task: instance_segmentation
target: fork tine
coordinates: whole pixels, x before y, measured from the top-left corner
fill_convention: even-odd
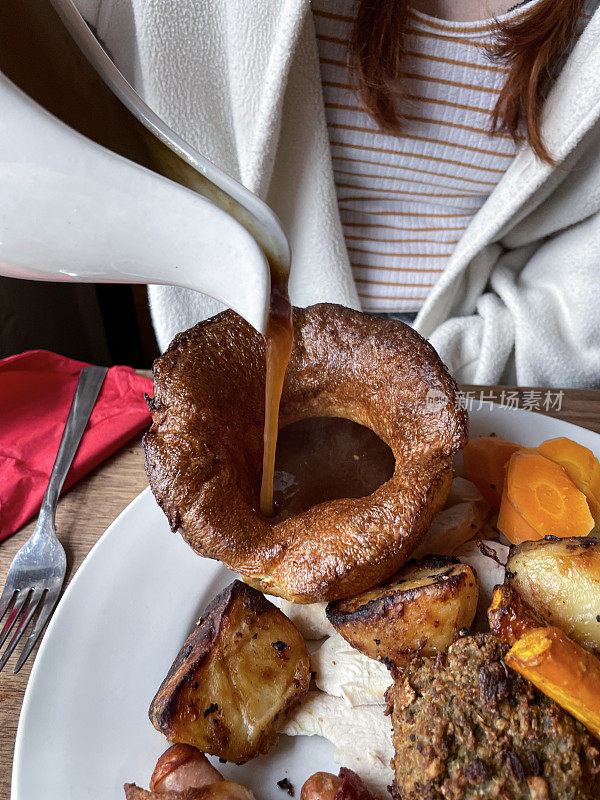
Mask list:
[[[23,650],[14,669],[14,674],[18,673],[30,654],[39,636],[52,613],[58,599],[60,592],[60,588],[49,591],[46,596],[43,606],[32,631],[28,638]]]
[[[18,625],[4,654],[0,660],[0,672],[1,672],[22,636],[24,631],[31,620],[40,602],[45,589],[36,588],[30,598],[25,613],[22,615]]]
[[[14,604],[6,621],[0,637],[0,647],[3,645],[18,617],[29,595],[30,591],[28,588],[23,590],[18,590],[18,594],[15,600]]]
[[[10,589],[6,584],[0,598],[0,621],[3,617],[6,612],[15,593],[15,588]]]

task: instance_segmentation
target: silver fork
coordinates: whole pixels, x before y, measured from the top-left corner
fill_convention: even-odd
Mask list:
[[[55,514],[60,492],[80,442],[107,370],[101,367],[89,367],[81,371],[46,491],[42,503],[37,523],[33,534],[16,554],[11,564],[0,600],[0,622],[6,613],[13,600],[13,604],[0,635],[0,649],[18,620],[16,629],[0,661],[1,672],[37,610],[41,606],[39,615],[15,667],[14,674],[18,673],[34,646],[40,634],[53,611],[60,593],[66,570],[66,557],[64,549],[56,537]]]

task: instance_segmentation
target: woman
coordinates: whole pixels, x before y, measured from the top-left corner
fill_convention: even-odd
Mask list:
[[[300,306],[326,299],[381,313],[416,313],[413,326],[431,340],[459,382],[517,382],[522,385],[600,386],[600,215],[600,14],[584,0],[531,0],[511,10],[512,3],[499,0],[416,0],[412,9],[402,0],[171,0],[149,4],[139,0],[103,0],[98,10],[92,0],[80,0],[83,10],[118,63],[157,112],[200,151],[268,201],[282,219],[293,248],[291,297]],[[213,302],[180,289],[150,287],[152,314],[162,349],[177,332],[218,309]]]

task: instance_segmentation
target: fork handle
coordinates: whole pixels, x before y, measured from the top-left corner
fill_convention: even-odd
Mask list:
[[[59,496],[73,459],[77,450],[106,374],[107,368],[94,366],[83,369],[80,374],[75,392],[63,432],[56,457],[42,503],[40,511],[40,517],[46,517],[53,521]]]

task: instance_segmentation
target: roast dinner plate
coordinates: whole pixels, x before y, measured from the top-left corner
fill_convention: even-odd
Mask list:
[[[173,534],[149,490],[145,491],[116,519],[94,547],[68,587],[50,623],[38,653],[26,691],[17,733],[12,782],[12,800],[121,800],[125,781],[147,787],[157,757],[168,746],[164,737],[153,729],[147,715],[149,704],[181,646],[206,604],[235,576],[217,562],[197,557],[178,534]],[[318,737],[281,737],[278,748],[242,766],[217,764],[225,776],[250,786],[258,800],[284,800],[286,794],[276,783],[286,777],[299,790],[306,778],[319,769],[337,773],[339,768],[333,760],[333,745]],[[547,438],[568,436],[600,455],[600,435],[562,421],[531,412],[487,404],[479,409],[477,399],[470,411],[470,436],[494,434],[528,445],[537,445]]]

